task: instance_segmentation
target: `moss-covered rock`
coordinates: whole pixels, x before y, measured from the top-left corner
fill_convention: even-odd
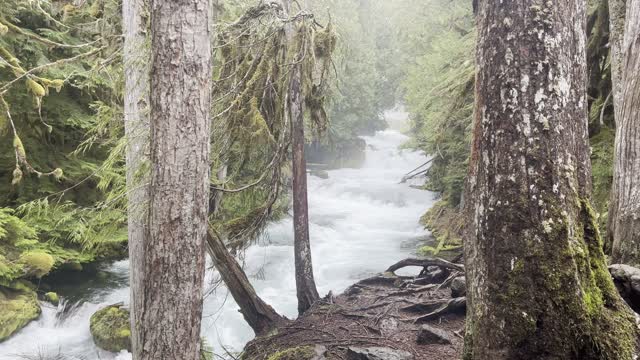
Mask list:
[[[15,286],[19,289],[12,289],[4,287],[0,287],[0,341],[3,341],[28,324],[29,322],[38,318],[41,312],[37,299],[36,293],[27,286]]]
[[[83,267],[81,263],[77,261],[70,261],[60,266],[60,270],[73,271],[79,272],[83,270]]]
[[[269,356],[268,360],[310,360],[314,358],[316,354],[315,350],[313,346],[300,346],[279,351]]]
[[[90,320],[90,330],[95,344],[102,349],[113,352],[118,352],[122,350],[131,350],[131,334],[129,318],[129,311],[117,305],[113,305],[102,309],[93,314]]]
[[[44,294],[44,299],[52,304],[56,306],[59,304],[59,297],[57,293],[53,292],[48,292]]]
[[[19,261],[24,267],[27,276],[31,276],[39,278],[49,273],[52,269],[54,265],[55,261],[53,257],[47,253],[39,251],[33,251],[31,252],[27,252],[21,255]]]

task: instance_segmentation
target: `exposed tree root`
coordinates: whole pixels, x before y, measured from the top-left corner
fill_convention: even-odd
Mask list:
[[[460,264],[453,263],[439,258],[429,258],[421,259],[409,258],[398,262],[387,269],[386,271],[393,273],[399,269],[412,266],[421,267],[435,266],[448,269],[464,272],[464,266]]]
[[[449,287],[454,278],[464,272],[464,266],[439,259],[406,259],[390,267],[387,272],[362,280],[348,288],[343,294],[335,297],[331,295],[318,302],[308,311],[292,323],[281,323],[275,332],[252,341],[245,350],[246,359],[265,360],[274,353],[296,347],[321,345],[326,349],[325,358],[329,360],[336,359],[347,359],[351,348],[381,347],[410,352],[416,359],[445,360],[460,358],[463,340],[459,331],[464,325],[465,298],[451,298]],[[419,344],[417,340],[420,329],[424,323],[451,334],[452,344]],[[394,271],[409,266],[416,266],[426,268],[418,276],[396,276]]]
[[[418,323],[434,319],[448,313],[464,311],[466,308],[466,298],[463,297],[451,299],[430,301],[412,305],[402,308],[403,311],[425,313],[427,314],[412,318],[412,321]]]

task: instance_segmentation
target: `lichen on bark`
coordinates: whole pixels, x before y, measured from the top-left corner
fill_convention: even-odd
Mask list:
[[[469,224],[465,231],[465,250],[468,291],[467,335],[464,359],[632,359],[636,333],[631,313],[617,293],[608,274],[595,215],[590,206],[591,180],[587,120],[586,15],[584,2],[535,2],[531,3],[480,1],[478,7],[477,71],[474,139],[466,195],[465,213]]]

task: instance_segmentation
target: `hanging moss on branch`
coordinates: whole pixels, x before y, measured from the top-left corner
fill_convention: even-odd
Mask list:
[[[214,85],[214,119],[213,126],[214,168],[220,169],[218,179],[213,180],[212,189],[215,196],[223,200],[213,206],[216,228],[235,248],[242,248],[262,232],[267,222],[285,213],[288,201],[282,195],[289,182],[289,150],[291,139],[291,124],[284,106],[292,67],[301,65],[307,119],[316,134],[321,134],[327,129],[329,121],[324,108],[330,78],[331,56],[335,48],[336,36],[330,23],[323,28],[315,21],[312,13],[301,11],[291,17],[286,17],[279,3],[269,2],[248,8],[238,19],[227,25],[219,25],[216,60],[219,64]],[[294,43],[289,43],[284,34],[284,26],[293,23],[296,30]]]

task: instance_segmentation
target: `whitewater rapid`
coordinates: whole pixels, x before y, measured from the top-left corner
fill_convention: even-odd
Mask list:
[[[367,143],[365,164],[360,168],[331,170],[328,179],[308,176],[310,231],[315,278],[321,297],[331,291],[337,294],[356,281],[384,270],[391,264],[412,254],[427,233],[418,223],[419,216],[435,202],[434,194],[412,188],[407,184],[398,184],[403,175],[426,161],[423,154],[399,148],[408,138],[396,129],[406,121],[406,114],[400,111],[386,112],[387,121],[392,125],[390,130],[381,131],[370,137],[363,137]],[[98,350],[93,344],[89,330],[89,317],[103,306],[119,302],[128,303],[128,261],[119,261],[103,269],[111,280],[106,287],[102,282],[93,288],[89,284],[82,299],[63,299],[57,308],[43,302],[43,312],[40,318],[0,345],[0,360],[18,359],[22,356],[44,355],[49,356],[64,355],[64,359],[75,360],[102,359],[125,360],[131,358],[129,353],[114,354]],[[297,312],[293,258],[293,226],[290,218],[269,226],[265,237],[248,249],[241,259],[249,276],[259,295],[279,312],[290,318],[296,318]],[[237,310],[237,306],[222,285],[205,298],[202,333],[217,354],[224,355],[225,351],[238,352],[253,338],[253,333]],[[210,281],[217,278],[215,271],[209,270],[206,277]],[[65,304],[69,309],[63,312]]]

